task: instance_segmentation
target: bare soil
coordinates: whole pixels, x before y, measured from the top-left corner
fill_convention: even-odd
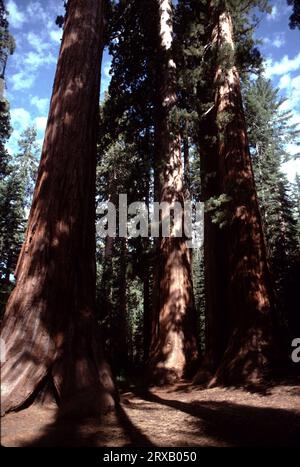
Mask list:
[[[116,412],[97,418],[73,419],[60,418],[57,409],[53,406],[43,407],[35,405],[16,413],[9,414],[1,419],[1,445],[22,447],[29,446],[106,446],[110,447],[125,446],[143,446],[184,447],[209,446],[227,447],[250,446],[300,446],[300,383],[285,383],[263,390],[250,392],[245,390],[218,388],[205,389],[183,383],[173,387],[138,391],[135,387],[121,393],[121,404]]]

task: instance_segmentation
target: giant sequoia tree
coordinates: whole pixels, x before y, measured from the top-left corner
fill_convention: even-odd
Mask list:
[[[227,348],[216,375],[215,382],[253,383],[262,379],[269,367],[272,349],[272,299],[262,226],[258,205],[250,156],[246,127],[241,95],[239,73],[235,63],[235,50],[233,24],[229,8],[223,6],[215,11],[215,23],[212,33],[212,44],[216,45],[219,59],[216,66],[215,79],[216,92],[215,96],[216,118],[218,129],[218,146],[217,165],[221,190],[227,198],[228,222],[225,233],[225,245],[228,264],[225,278],[227,287],[225,298],[228,304],[228,317],[229,339]]]
[[[154,304],[152,338],[149,367],[153,378],[161,384],[179,379],[190,371],[198,356],[196,334],[196,319],[193,296],[190,254],[184,236],[175,239],[176,224],[171,227],[171,236],[166,238],[159,238],[158,247],[157,268],[154,281]],[[179,131],[174,120],[174,109],[176,105],[176,67],[173,55],[172,1],[168,0],[158,0],[155,4],[159,9],[158,51],[157,64],[157,85],[155,131],[156,150],[155,155],[155,199],[161,203],[167,203],[173,210],[176,202],[183,206],[185,197],[183,181],[183,170],[181,157]],[[166,214],[162,209],[162,219]]]
[[[264,11],[268,9],[266,0],[243,1],[204,1],[189,0],[188,2],[179,2],[177,34],[180,51],[180,83],[186,100],[182,102],[184,110],[197,115],[194,121],[194,141],[200,153],[201,173],[201,197],[205,204],[204,239],[205,289],[205,358],[197,378],[201,379],[216,371],[225,355],[225,360],[228,364],[218,381],[223,382],[250,380],[257,371],[256,364],[261,367],[258,361],[267,360],[267,356],[260,358],[263,353],[255,350],[256,333],[260,334],[253,322],[265,321],[263,328],[269,329],[270,312],[266,312],[267,320],[261,319],[264,315],[263,308],[269,309],[268,277],[260,218],[257,204],[240,89],[240,71],[244,77],[249,71],[258,72],[261,60],[253,39],[254,27],[248,13],[255,5]],[[266,349],[270,348],[267,336]],[[253,355],[253,365],[249,364]]]
[[[44,385],[52,386],[63,405],[67,400],[71,404],[81,396],[81,408],[90,404],[99,409],[113,404],[113,385],[109,369],[103,359],[94,315],[95,297],[95,207],[96,128],[98,110],[103,27],[103,0],[70,0],[58,62],[42,154],[25,241],[18,262],[16,272],[17,284],[8,302],[4,319],[2,338],[6,349],[4,361],[1,366],[2,413],[20,407]]]

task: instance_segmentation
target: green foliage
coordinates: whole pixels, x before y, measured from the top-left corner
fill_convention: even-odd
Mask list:
[[[144,312],[143,303],[144,298],[143,295],[143,285],[140,279],[136,277],[137,278],[128,278],[127,287],[127,320],[128,326],[129,356],[131,363],[135,368],[142,364],[144,355],[143,352],[143,316]]]
[[[19,142],[19,150],[17,155],[10,157],[5,176],[0,181],[0,279],[1,307],[3,308],[12,284],[14,280],[13,275],[20,249],[23,241],[27,219],[31,202],[37,169],[38,159],[37,157],[38,151],[36,140],[36,130],[30,127],[22,133]]]
[[[7,17],[8,15],[4,5],[3,0],[0,0],[0,79],[4,79],[7,60],[9,55],[13,54],[15,47],[15,42],[13,37],[9,31],[9,25]]]
[[[205,211],[210,212],[210,216],[213,224],[218,225],[220,229],[226,227],[231,221],[232,216],[231,205],[232,198],[224,193],[218,196],[209,198],[205,204]]]
[[[293,8],[292,15],[291,13],[289,24],[290,28],[293,29],[297,28],[300,29],[300,0],[287,0],[288,5],[291,5]]]
[[[144,200],[148,205],[153,194],[154,129],[155,69],[155,30],[157,26],[153,12],[153,4],[148,1],[134,1],[114,3],[107,24],[109,52],[112,56],[111,81],[108,93],[100,111],[100,119],[97,176],[97,202],[109,200],[118,206],[118,195],[124,193],[128,194],[128,202]],[[149,252],[152,248],[150,240],[138,238],[126,241],[126,267],[124,263],[117,239],[113,241],[113,252],[107,258],[104,243],[98,242],[97,260],[103,264],[102,275],[98,282],[99,317],[106,335],[113,334],[107,330],[114,326],[121,333],[122,300],[126,302],[126,327],[129,363],[131,366],[139,363],[143,357],[143,318],[144,298],[142,292],[143,281],[150,273],[151,267],[147,267]],[[118,348],[113,348],[107,338],[107,349],[118,360]],[[126,298],[120,290],[120,276],[126,285]],[[120,371],[120,364],[116,363],[117,370]]]
[[[198,322],[198,333],[200,345],[203,352],[205,351],[205,289],[204,266],[204,248],[193,249],[193,258],[192,262],[193,268],[193,288],[195,304],[197,314]]]
[[[299,247],[297,245],[296,222],[294,217],[295,213],[295,205],[291,193],[291,187],[281,169],[281,164],[290,157],[286,150],[287,142],[296,142],[299,138],[299,131],[296,125],[290,123],[292,115],[288,112],[280,110],[282,99],[279,98],[277,90],[273,88],[270,81],[260,77],[254,83],[250,83],[245,94],[245,105],[249,139],[259,202],[267,245],[267,249],[272,273],[275,283],[283,317],[286,320],[290,313],[288,308],[291,296],[296,292],[291,290],[295,266],[300,257]]]
[[[0,183],[4,176],[8,174],[9,155],[5,147],[5,145],[11,133],[11,132],[9,106],[8,102],[3,96],[0,100]]]
[[[4,98],[5,76],[5,72],[8,56],[14,52],[15,47],[15,43],[13,38],[9,32],[9,26],[7,18],[7,13],[2,0],[0,0],[0,184],[2,179],[8,172],[9,156],[5,147],[5,145],[10,136],[11,132],[9,106],[9,102]]]
[[[300,249],[300,176],[298,173],[295,178],[295,181],[292,188],[292,196],[294,207],[294,215],[296,223],[297,238],[298,242],[298,246]]]
[[[22,181],[16,172],[13,169],[11,172],[0,185],[0,272],[0,282],[1,302],[0,306],[3,306],[6,300],[6,296],[10,283],[13,279],[12,277],[20,248],[22,243],[25,226],[24,212],[23,207],[23,192]]]
[[[19,150],[14,159],[14,169],[22,182],[23,190],[23,203],[24,209],[30,209],[37,173],[40,149],[36,141],[37,133],[35,127],[28,127],[21,135],[18,142]]]

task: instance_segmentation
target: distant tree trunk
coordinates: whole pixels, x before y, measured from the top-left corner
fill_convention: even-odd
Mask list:
[[[150,304],[150,280],[149,275],[146,270],[143,273],[143,360],[146,361],[148,360],[151,340],[151,325]],[[147,262],[148,266],[150,264]]]
[[[221,194],[220,183],[218,171],[218,164],[216,138],[218,133],[215,120],[216,114],[213,108],[200,122],[198,131],[200,152],[201,172],[202,176],[201,183],[201,192],[202,200],[205,204],[204,219],[204,256],[205,310],[205,354],[200,369],[195,378],[195,382],[204,382],[210,379],[219,365],[228,343],[228,307],[226,294],[227,286],[227,268],[226,253],[224,250],[224,232],[213,221],[214,212],[208,209],[209,205],[214,198],[218,198]]]
[[[152,269],[150,266],[149,254],[150,240],[149,238],[145,238],[142,240],[143,250],[146,254],[143,261],[142,275],[143,287],[143,361],[145,362],[148,360],[151,341],[151,302],[150,297],[151,281],[151,277]],[[150,221],[149,217],[150,195],[150,170],[148,170],[146,175],[145,192],[145,201],[147,208],[147,217],[149,223]],[[150,150],[149,130],[147,126],[146,137],[146,156],[148,160]]]
[[[188,135],[184,135],[183,138],[183,150],[184,170],[184,175],[185,187],[187,191],[187,192],[190,196],[191,187],[191,183],[190,164],[190,157],[189,144],[189,140]]]
[[[42,154],[26,236],[16,269],[17,283],[6,308],[2,336],[6,349],[6,358],[1,367],[2,413],[21,407],[29,398],[33,398],[43,382],[52,381],[62,406],[82,410],[103,410],[113,405],[114,386],[109,368],[103,359],[94,312],[95,308],[95,184],[96,162],[96,130],[99,101],[100,69],[103,44],[103,4],[101,0],[73,0],[68,3],[68,11],[57,68]]]
[[[157,383],[164,384],[173,382],[186,375],[198,358],[198,349],[196,335],[196,317],[193,300],[192,279],[189,250],[184,238],[174,238],[174,229],[170,238],[160,238],[158,244],[158,253],[154,283],[154,292],[157,296],[154,302],[155,308],[153,315],[153,331],[149,361],[150,378]],[[176,68],[172,56],[172,2],[168,0],[158,0],[160,22],[159,26],[160,48],[158,56],[159,82],[156,127],[156,173],[157,199],[161,202],[168,202],[172,207],[176,201],[183,205],[184,199],[183,174],[180,149],[180,138],[172,133],[170,119],[170,114],[176,102]]]
[[[116,350],[118,368],[124,371],[128,370],[128,332],[127,309],[127,279],[126,275],[127,263],[127,244],[125,238],[119,238],[118,241],[120,244],[120,259],[118,279],[118,308],[116,318],[117,322],[114,346]]]
[[[103,269],[99,291],[99,300],[100,304],[98,313],[101,324],[102,334],[104,342],[104,348],[105,354],[109,355],[112,359],[112,348],[113,346],[112,341],[113,339],[111,326],[113,321],[112,316],[113,309],[112,302],[112,297],[113,265],[113,260],[116,238],[107,235],[105,238],[103,265],[102,263]],[[108,176],[108,200],[116,207],[118,202],[117,181],[117,177],[115,172],[113,169]]]
[[[239,74],[234,64],[234,45],[232,19],[226,10],[219,14],[212,36],[212,41],[220,52],[227,57],[226,64],[218,66],[215,77],[216,92],[216,118],[219,130],[218,139],[218,169],[221,191],[229,197],[226,207],[230,215],[225,232],[225,242],[228,261],[228,280],[226,281],[230,338],[223,358],[213,382],[226,384],[257,383],[264,377],[270,365],[272,349],[271,312],[272,295],[267,264],[265,247],[260,215],[258,207],[241,95]]]

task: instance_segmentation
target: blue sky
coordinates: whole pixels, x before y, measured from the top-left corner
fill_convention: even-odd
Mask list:
[[[10,29],[15,38],[17,47],[13,56],[9,58],[6,74],[6,96],[10,102],[11,108],[11,118],[14,131],[8,143],[8,149],[12,154],[17,148],[17,142],[22,131],[31,124],[37,127],[39,144],[42,144],[49,106],[57,58],[59,50],[61,35],[61,31],[55,24],[56,15],[63,13],[62,0],[6,0],[6,6],[9,12]],[[286,0],[273,0],[271,3],[273,7],[272,13],[264,16],[257,31],[256,36],[263,39],[262,51],[266,59],[266,74],[280,90],[283,96],[287,97],[287,101],[283,104],[283,108],[293,110],[293,122],[300,122],[300,30],[291,31],[288,26],[288,20],[291,10],[287,5]],[[110,63],[109,56],[105,53],[103,62],[101,91],[102,95],[109,83],[109,71]],[[287,162],[283,167],[292,182],[297,171],[300,175],[300,160]],[[288,149],[292,155],[299,151],[295,144],[290,144]]]

